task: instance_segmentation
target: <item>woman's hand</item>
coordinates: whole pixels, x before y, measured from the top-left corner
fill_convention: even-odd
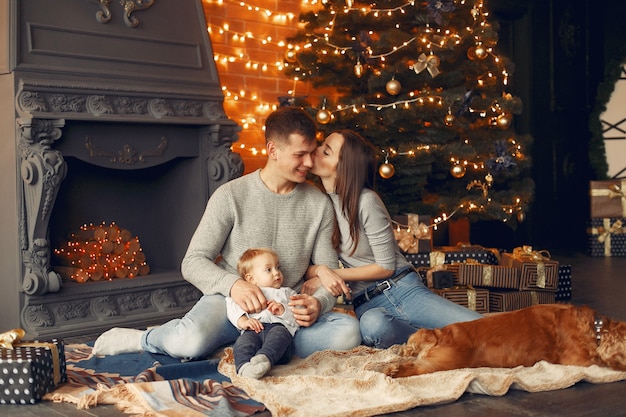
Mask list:
[[[321,302],[309,294],[297,294],[292,296],[291,295],[291,300],[288,304],[291,308],[297,323],[303,327],[308,327],[315,323],[315,322],[319,316],[321,309]]]
[[[337,297],[343,294],[346,298],[351,299],[351,290],[343,279],[333,270],[325,266],[319,266],[316,270],[317,276],[322,284],[332,295]]]
[[[316,276],[305,281],[301,288],[300,293],[304,294],[313,295],[322,285],[320,279]]]

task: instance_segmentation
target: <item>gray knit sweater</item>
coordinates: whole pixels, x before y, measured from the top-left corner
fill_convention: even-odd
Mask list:
[[[223,185],[214,192],[208,202],[205,211],[195,232],[182,262],[182,276],[206,295],[219,293],[228,297],[232,286],[239,277],[236,270],[237,261],[243,252],[252,247],[270,247],[278,253],[285,280],[283,285],[299,291],[309,264],[323,264],[336,269],[338,265],[338,256],[332,245],[334,214],[332,206],[322,192],[308,183],[298,184],[289,194],[277,194],[269,190],[260,178],[260,169]],[[321,301],[323,313],[329,311],[334,305],[337,299],[322,287],[314,296]],[[217,266],[214,262],[220,254],[222,258]]]
[[[338,195],[334,193],[329,194],[334,206],[341,235],[340,256],[342,264],[346,267],[354,267],[363,266],[375,263],[387,270],[396,270],[411,266],[399,249],[394,236],[390,216],[384,204],[378,195],[373,190],[364,189],[360,195],[359,204],[359,213],[360,225],[358,246],[354,254],[350,255],[353,248],[353,242],[350,236],[348,221],[341,211],[341,205]],[[351,281],[350,284],[353,294],[357,294],[372,284],[372,281]]]

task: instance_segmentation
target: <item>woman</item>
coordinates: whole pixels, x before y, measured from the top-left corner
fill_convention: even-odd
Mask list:
[[[312,173],[320,178],[321,184],[333,203],[338,225],[335,235],[341,262],[344,268],[332,270],[326,266],[314,266],[309,269],[305,286],[307,292],[322,285],[335,296],[352,293],[355,312],[360,321],[360,328],[363,344],[379,348],[386,348],[392,345],[406,342],[409,336],[420,328],[438,328],[452,323],[477,319],[481,315],[437,295],[427,288],[413,268],[400,251],[394,237],[390,216],[382,200],[372,189],[375,172],[375,151],[358,133],[348,130],[340,130],[329,135],[316,151]]]

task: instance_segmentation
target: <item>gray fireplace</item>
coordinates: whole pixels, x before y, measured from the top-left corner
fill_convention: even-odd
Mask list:
[[[223,99],[200,0],[12,0],[0,3],[0,24],[9,29],[0,35],[0,164],[1,174],[0,231],[0,330],[21,327],[32,337],[66,336],[97,332],[116,326],[146,326],[182,316],[201,295],[180,276],[180,262],[210,194],[221,184],[243,173],[241,157],[230,150],[240,128],[223,113]],[[137,277],[91,280],[81,283],[69,279],[68,268],[54,251],[66,244],[77,230],[87,225],[115,224],[130,231],[139,241],[151,273]]]

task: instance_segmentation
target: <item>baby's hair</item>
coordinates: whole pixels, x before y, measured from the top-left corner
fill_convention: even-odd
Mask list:
[[[279,260],[277,253],[273,250],[269,248],[250,248],[243,253],[239,259],[237,266],[238,273],[242,277],[246,277],[244,276],[252,270],[253,264],[254,259],[261,255],[270,253],[274,257],[275,261]]]

